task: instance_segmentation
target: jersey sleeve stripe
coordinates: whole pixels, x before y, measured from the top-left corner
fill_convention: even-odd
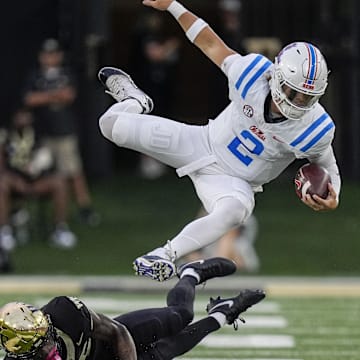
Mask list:
[[[242,73],[236,83],[235,86],[237,90],[239,89],[241,85],[245,78],[249,73],[259,62],[263,57],[263,56],[259,54],[248,66]]]
[[[271,61],[267,60],[262,66],[250,79],[244,87],[244,88],[241,94],[241,95],[244,100],[248,92],[251,87],[260,76],[266,71],[268,67],[272,64]]]
[[[329,116],[327,113],[325,113],[322,115],[313,123],[300,135],[293,141],[289,144],[294,147],[296,146],[312,133],[315,129],[321,125]]]
[[[321,131],[307,144],[300,149],[300,151],[304,152],[306,151],[318,142],[326,133],[332,129],[335,125],[333,122],[331,122]]]

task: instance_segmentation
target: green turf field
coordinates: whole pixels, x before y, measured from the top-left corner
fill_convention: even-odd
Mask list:
[[[100,226],[92,228],[79,224],[72,209],[72,227],[79,237],[79,246],[70,252],[53,249],[35,232],[31,242],[20,247],[14,252],[15,272],[19,274],[132,274],[131,262],[134,258],[147,251],[162,244],[169,238],[177,233],[197,212],[199,203],[188,178],[178,179],[172,170],[166,177],[156,180],[146,180],[127,174],[118,174],[109,180],[100,181],[92,186],[95,205],[102,215],[103,220]],[[256,243],[256,247],[262,263],[260,274],[271,275],[360,275],[360,264],[359,260],[360,248],[360,186],[344,182],[339,210],[329,213],[316,213],[304,206],[296,196],[291,177],[285,175],[265,188],[264,193],[257,195],[257,206],[255,212],[259,222],[259,235]],[[46,219],[40,219],[42,227],[46,226]]]
[[[274,297],[268,296],[264,301],[250,309],[244,315],[247,324],[240,324],[238,331],[234,331],[232,327],[228,326],[210,336],[199,346],[183,357],[204,360],[213,359],[228,359],[297,360],[360,360],[360,298],[354,297],[300,297]],[[138,295],[128,294],[118,295],[113,293],[107,294],[85,294],[79,297],[96,311],[103,312],[111,316],[120,313],[140,308],[164,305],[165,296],[151,294]],[[195,307],[196,318],[203,316],[208,297],[199,289]],[[49,295],[44,296],[25,296],[20,299],[40,306],[49,299]],[[8,301],[15,300],[18,296],[10,295],[0,295],[1,303]]]

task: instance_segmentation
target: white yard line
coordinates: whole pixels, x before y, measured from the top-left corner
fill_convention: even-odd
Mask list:
[[[97,311],[119,312],[129,311],[146,308],[157,307],[161,307],[166,306],[165,299],[164,295],[164,301],[153,299],[148,300],[148,299],[133,300],[129,301],[128,299],[114,299],[102,297],[95,297],[81,296],[81,300],[88,306],[93,309]],[[277,313],[280,311],[280,307],[278,303],[270,301],[265,302],[267,303],[261,303],[250,309],[249,309],[248,313]],[[195,298],[194,312],[205,313],[205,310],[207,302],[201,301],[197,301]],[[50,298],[38,298],[36,305],[41,305],[47,302]]]
[[[293,348],[295,345],[295,341],[292,336],[284,335],[217,335],[213,334],[206,337],[200,344],[207,347],[214,348],[278,348]]]
[[[155,299],[151,300],[131,300],[133,301],[118,299],[120,300],[99,297],[95,298],[85,296],[80,299],[89,307],[95,311],[103,313],[110,317],[115,317],[123,313],[135,310],[149,308],[166,306],[164,303]],[[268,302],[267,306],[261,306],[261,304],[256,305],[256,307],[249,309],[244,316],[246,321],[246,328],[283,328],[287,327],[288,323],[284,317],[277,315],[258,315],[264,312],[268,313],[272,311],[278,312],[280,306],[275,302]],[[205,315],[206,302],[200,301],[195,303],[195,312],[198,314],[193,321],[196,321]],[[50,298],[39,298],[33,304],[37,306],[43,306]],[[205,314],[203,316],[199,315],[201,313]]]
[[[176,283],[176,278],[163,283],[157,283],[143,277],[127,276],[33,276],[20,276],[6,275],[1,277],[0,288],[0,294],[10,293],[33,294],[37,293],[48,294],[57,294],[66,293],[77,294],[82,292],[99,291],[124,291],[131,292],[160,291],[164,293]],[[204,290],[216,294],[218,291],[220,295],[223,291],[237,291],[242,288],[263,288],[269,296],[284,296],[288,297],[295,296],[297,297],[302,296],[310,297],[323,296],[360,297],[360,277],[285,277],[243,276],[234,276],[222,279],[214,279],[208,282]]]

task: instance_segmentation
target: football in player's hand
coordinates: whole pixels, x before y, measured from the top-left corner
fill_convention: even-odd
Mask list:
[[[326,199],[329,193],[328,189],[328,185],[331,181],[330,175],[326,169],[320,166],[313,163],[308,163],[299,168],[297,172],[294,180],[295,184],[295,190],[297,195],[301,200],[306,194],[315,195],[315,194],[324,199]]]

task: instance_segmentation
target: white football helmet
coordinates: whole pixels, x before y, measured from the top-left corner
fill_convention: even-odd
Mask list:
[[[326,62],[320,51],[313,44],[302,42],[296,42],[290,44],[283,48],[275,59],[274,69],[270,83],[271,94],[273,100],[282,114],[287,118],[296,120],[300,118],[315,105],[324,93],[327,86],[328,70]],[[301,102],[294,101],[295,96],[299,96],[300,92]]]

